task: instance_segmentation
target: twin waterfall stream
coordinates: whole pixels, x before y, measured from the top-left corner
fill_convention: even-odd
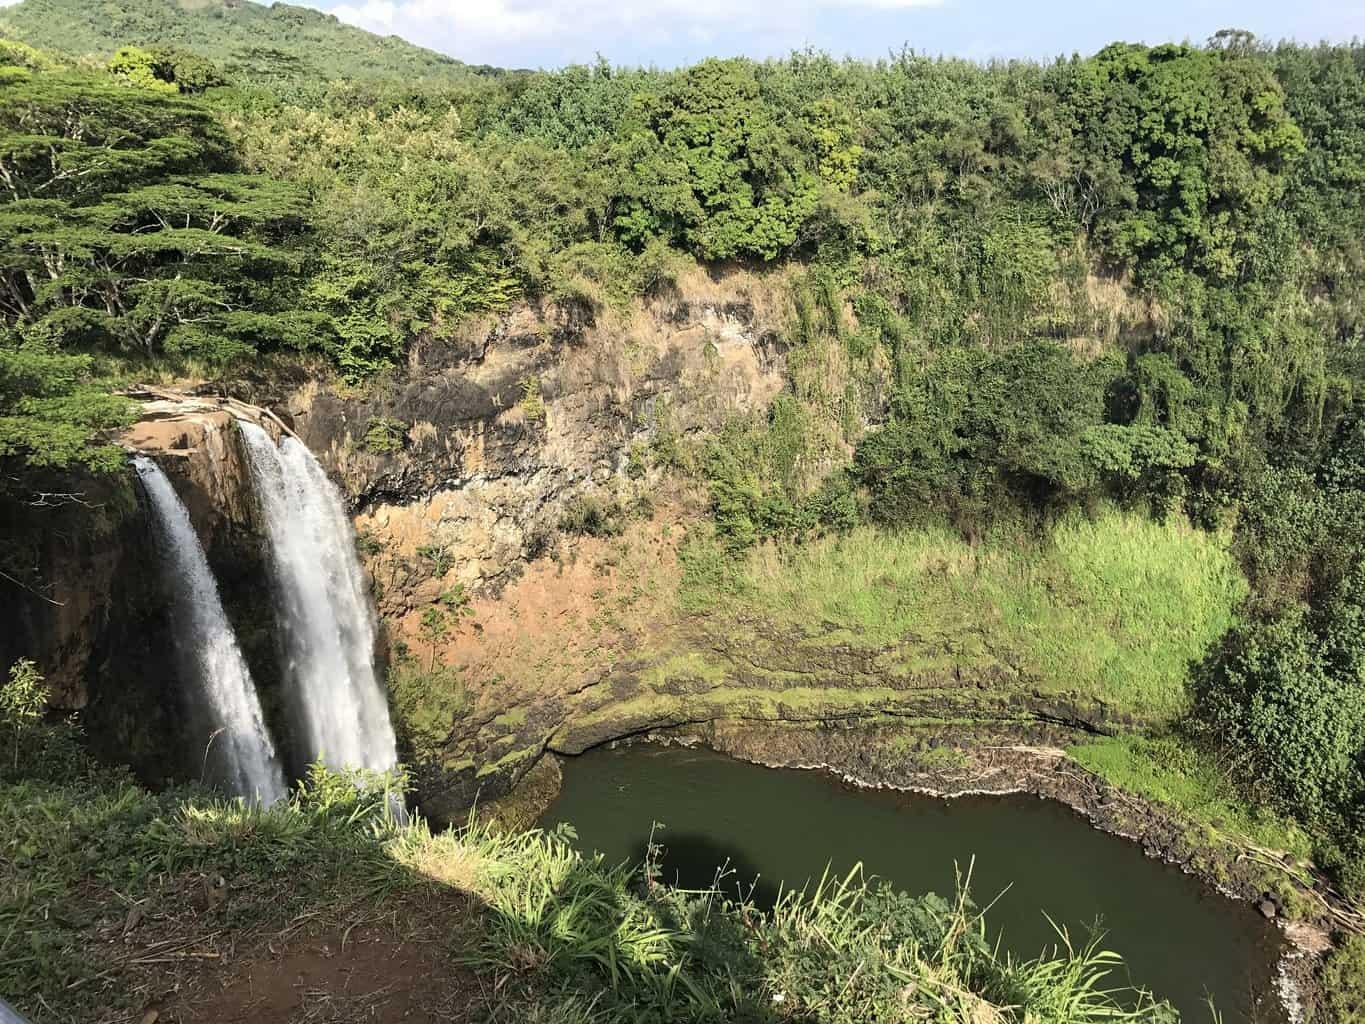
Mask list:
[[[353,531],[338,493],[306,446],[287,435],[278,447],[261,427],[241,420],[239,426],[248,451],[252,475],[267,527],[288,655],[288,696],[303,727],[310,759],[321,757],[328,765],[384,770],[396,765],[396,746],[387,706],[374,672],[374,641],[376,625],[356,552]]]
[[[238,420],[269,548],[275,606],[283,641],[285,701],[296,725],[298,752],[308,761],[321,760],[331,768],[389,769],[397,763],[395,736],[374,667],[375,620],[341,496],[305,445],[287,435],[278,446],[260,425]],[[199,729],[209,737],[204,754],[204,773],[228,792],[267,804],[282,798],[288,789],[254,683],[220,599],[218,587],[186,509],[163,472],[150,458],[137,455],[134,460],[161,544],[184,672],[195,690]]]
[[[215,579],[187,511],[162,470],[150,459],[139,455],[133,461],[152,510],[156,530],[165,559],[177,636],[192,641],[182,645],[182,671],[198,680],[203,696],[203,710],[213,737],[205,754],[205,763],[213,762],[217,779],[230,791],[268,803],[283,797],[287,789],[274,747],[267,731],[256,689],[232,628],[223,609]]]

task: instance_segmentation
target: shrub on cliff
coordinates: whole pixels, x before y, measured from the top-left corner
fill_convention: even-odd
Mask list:
[[[0,748],[0,781],[21,778],[60,780],[83,774],[91,770],[88,755],[84,752],[75,726],[69,721],[49,723],[43,719],[47,711],[48,689],[32,660],[20,659],[9,667],[7,680],[0,683],[0,735],[4,736],[5,747]]]
[[[90,356],[68,354],[42,342],[22,342],[0,329],[0,458],[15,457],[31,467],[62,469],[77,465],[99,472],[110,472],[124,465],[126,455],[114,445],[92,443],[92,435],[132,422],[134,405],[128,400],[108,393],[108,389],[92,379]],[[0,493],[7,489],[10,481],[0,482]]]
[[[1351,935],[1343,938],[1335,950],[1326,958],[1319,971],[1319,980],[1324,993],[1324,1015],[1312,1019],[1337,1024],[1362,1024],[1365,1020],[1365,936]]]
[[[973,533],[994,520],[1063,507],[1078,500],[1095,487],[1095,468],[1087,458],[1086,433],[1105,421],[1105,391],[1122,370],[1122,364],[1107,359],[1085,364],[1054,343],[1019,344],[1001,353],[956,348],[941,353],[912,375],[893,395],[889,423],[858,446],[855,469],[871,495],[870,512],[883,523],[918,525],[944,517]]]

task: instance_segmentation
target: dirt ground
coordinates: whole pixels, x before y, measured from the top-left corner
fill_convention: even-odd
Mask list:
[[[155,942],[139,960],[141,979],[136,988],[146,996],[133,1015],[108,1019],[143,1024],[417,1024],[440,1021],[452,1024],[487,1019],[491,996],[469,970],[458,963],[462,937],[467,934],[475,911],[469,898],[459,893],[428,892],[358,906],[340,913],[325,909],[313,910],[280,927],[206,934],[193,941],[158,949]]]
[[[571,692],[620,659],[636,656],[657,643],[677,624],[676,594],[681,571],[677,554],[688,528],[698,520],[701,496],[689,492],[660,503],[648,518],[630,520],[621,536],[606,538],[583,536],[561,538],[556,554],[530,563],[501,593],[476,597],[468,620],[437,648],[436,661],[460,668],[476,697],[484,695],[500,709],[555,692]],[[422,629],[422,607],[388,623],[391,637],[403,639],[424,665],[433,655]]]
[[[337,930],[294,938],[276,949],[261,950],[266,956],[202,979],[202,984],[193,996],[181,1000],[164,1016],[167,1021],[185,1022],[311,1024],[363,1022],[384,1023],[467,1020],[470,1000],[465,977],[448,963],[439,942],[401,937],[383,926],[364,926],[351,931]]]

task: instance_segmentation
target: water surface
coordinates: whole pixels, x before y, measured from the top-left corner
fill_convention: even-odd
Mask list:
[[[1009,951],[1032,958],[1057,941],[1044,911],[1082,942],[1097,925],[1105,934],[1105,946],[1125,956],[1131,977],[1116,980],[1141,985],[1176,1004],[1186,1022],[1209,1022],[1206,998],[1212,995],[1227,1024],[1249,1021],[1258,996],[1262,1021],[1276,1019],[1269,990],[1280,937],[1252,908],[1220,896],[1171,866],[1149,859],[1131,842],[1100,832],[1060,804],[1025,796],[950,800],[849,787],[825,772],[765,769],[704,750],[637,745],[615,750],[601,749],[565,762],[563,790],[540,824],[573,823],[581,850],[602,852],[611,863],[642,860],[653,822],[665,826],[655,837],[665,848],[665,880],[691,887],[708,885],[723,862],[734,871],[725,884],[758,882],[755,898],[771,903],[780,882],[800,886],[829,866],[842,873],[857,863],[908,892],[953,895],[956,868],[972,867],[972,893],[978,905],[995,902],[987,918]]]

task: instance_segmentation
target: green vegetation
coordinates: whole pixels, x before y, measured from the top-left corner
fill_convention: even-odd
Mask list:
[[[42,678],[31,660],[24,659],[14,663],[9,670],[7,682],[0,687],[0,724],[10,735],[10,744],[13,756],[13,770],[17,771],[21,746],[28,732],[34,729],[40,721],[46,702],[46,694]]]
[[[366,428],[362,441],[363,448],[371,454],[382,455],[391,454],[401,451],[405,446],[407,435],[407,428],[402,422],[386,417],[376,417],[371,419]]]
[[[1255,589],[1254,617],[1227,636],[1220,652],[1195,677],[1196,708],[1200,730],[1228,751],[1256,794],[1307,824],[1320,838],[1318,856],[1352,897],[1365,898],[1365,679],[1365,631],[1365,579],[1359,566],[1365,553],[1365,496],[1360,425],[1352,416],[1303,465],[1269,468],[1256,480],[1240,540]]]
[[[592,495],[576,495],[567,505],[560,519],[560,528],[568,533],[602,538],[620,536],[625,527],[626,511],[618,501],[601,499]]]
[[[980,916],[964,894],[952,902],[933,895],[916,899],[865,880],[859,867],[845,879],[826,878],[808,891],[785,893],[770,914],[726,899],[719,891],[681,892],[656,883],[650,862],[643,865],[643,896],[635,871],[581,860],[561,835],[534,833],[482,842],[482,855],[495,863],[484,889],[495,914],[475,959],[509,973],[529,961],[539,969],[560,998],[581,999],[590,993],[608,1020],[849,1022],[904,1019],[908,1013],[930,1022],[981,1019],[1006,1021],[1177,1020],[1173,1010],[1141,998],[1136,1008],[1125,1010],[1105,984],[1119,958],[1094,946],[1075,949],[1064,943],[1059,958],[1017,963],[991,950]]]
[[[297,84],[339,78],[450,78],[469,73],[459,62],[394,37],[378,37],[340,22],[336,17],[301,6],[283,3],[266,5],[226,0],[122,0],[116,3],[88,3],[69,0],[28,0],[0,14],[0,32],[24,40],[39,48],[77,57],[108,57],[127,46],[180,48],[221,65],[230,75],[266,82]]]
[[[1021,533],[1002,531],[972,545],[945,528],[889,532],[872,526],[791,549],[766,545],[734,566],[722,552],[696,541],[685,553],[684,607],[722,622],[752,622],[755,616],[798,636],[816,631],[822,643],[893,649],[894,668],[982,676],[992,667],[1009,670],[1023,687],[1076,694],[1144,718],[1168,721],[1184,711],[1188,665],[1203,658],[1233,621],[1233,611],[1246,589],[1223,539],[1178,523],[1157,524],[1137,515],[1106,512],[1095,519],[1067,518],[1042,542]]]
[[[1179,812],[1186,819],[1269,849],[1291,853],[1304,859],[1312,855],[1311,843],[1304,830],[1290,819],[1248,804],[1236,785],[1202,750],[1178,736],[1167,735],[1152,737],[1129,735],[1091,740],[1068,748],[1070,758],[1119,788]]]
[[[502,1007],[533,1020],[836,1022],[901,1019],[908,1009],[926,1020],[1048,1021],[1063,1024],[1118,1020],[1177,1021],[1170,1008],[1108,983],[1123,970],[1118,958],[1094,945],[1060,950],[1035,961],[1014,961],[989,944],[985,923],[967,898],[911,897],[864,880],[860,871],[783,897],[771,914],[712,891],[679,891],[659,884],[654,866],[611,868],[573,852],[566,833],[500,833],[482,825],[434,834],[421,822],[400,826],[389,813],[391,792],[402,779],[312,770],[287,801],[266,810],[188,790],[152,795],[115,771],[50,756],[68,745],[64,726],[30,732],[24,771],[0,770],[0,985],[37,1024],[71,1020],[126,1007],[124,983],[139,969],[126,944],[129,931],[173,905],[182,946],[229,926],[240,930],[312,916],[344,901],[350,924],[388,914],[384,907],[409,892],[429,901],[451,892],[473,893],[483,904],[472,928],[462,924],[448,941]],[[192,911],[183,902],[194,880],[221,873],[233,879],[231,904]],[[98,923],[112,919],[126,941],[106,942]]]
[[[906,54],[871,65],[803,53],[779,62],[710,61],[674,72],[588,67],[506,77],[435,73],[443,61],[298,8],[148,0],[112,11],[64,0],[30,0],[5,12],[10,32],[32,43],[117,54],[106,73],[67,70],[17,45],[5,50],[10,236],[4,323],[19,337],[72,353],[232,364],[260,352],[314,350],[357,381],[401,362],[411,341],[522,297],[547,298],[598,315],[675,280],[679,260],[800,260],[810,271],[794,298],[792,394],[771,411],[776,447],[732,435],[707,457],[723,527],[740,541],[850,522],[849,482],[832,481],[820,501],[810,493],[841,461],[829,443],[857,444],[869,418],[889,421],[860,447],[853,477],[882,521],[949,517],[968,532],[1002,516],[1045,512],[1108,494],[1170,510],[1181,499],[1207,523],[1235,504],[1267,451],[1311,447],[1349,406],[1359,267],[1353,246],[1364,220],[1349,142],[1361,77],[1358,47],[1269,49],[1235,32],[1200,47],[1115,45],[1088,59],[985,67]],[[265,73],[243,53],[326,61],[306,89]],[[138,124],[106,175],[77,176],[113,126]],[[523,408],[533,421],[544,414],[537,380],[524,381]],[[58,141],[57,173],[30,159],[45,138]]]
[[[1356,935],[1345,938],[1339,947],[1331,953],[1321,971],[1321,977],[1326,996],[1326,1011],[1329,1019],[1353,1024],[1365,1018],[1365,937]]]
[[[119,85],[110,79],[59,71],[37,72],[13,68],[0,86],[0,168],[8,193],[0,211],[0,452],[53,468],[79,462],[100,470],[119,463],[109,448],[82,449],[91,432],[125,423],[130,407],[91,378],[97,361],[205,360],[218,366],[263,344],[305,346],[310,317],[293,310],[286,275],[303,210],[301,193],[291,186],[235,173],[228,142],[208,110],[158,90]]]
[[[803,655],[842,645],[884,648],[874,669],[890,676],[964,672],[1077,695],[1179,734],[1200,753],[1157,775],[1142,766],[1168,739],[1085,755],[1106,771],[1200,816],[1222,818],[1233,800],[1199,764],[1228,764],[1237,790],[1297,820],[1345,893],[1365,894],[1365,575],[1365,419],[1361,419],[1365,212],[1365,46],[1266,46],[1243,32],[1222,32],[1202,46],[1114,44],[1089,57],[982,65],[902,53],[878,62],[840,61],[809,51],[779,61],[711,60],[672,72],[593,65],[550,73],[480,74],[396,40],[381,40],[302,8],[176,0],[113,4],[30,0],[1,14],[0,74],[0,452],[6,501],[52,470],[114,470],[119,454],[103,441],[129,414],[116,389],[142,372],[218,377],[289,361],[359,384],[402,369],[416,341],[449,339],[467,319],[527,301],[560,306],[571,324],[623,323],[640,297],[670,295],[688,265],[786,264],[785,388],[762,414],[682,437],[656,412],[655,463],[696,474],[711,495],[711,532],[688,543],[682,608],[705,626],[764,619],[798,638]],[[431,745],[454,704],[425,704],[422,687],[440,686],[436,650],[459,620],[440,604],[426,610],[427,672],[404,666],[393,686]],[[584,502],[565,511],[566,530],[608,536],[620,529],[621,510]],[[554,410],[539,376],[519,381],[518,409],[537,435]],[[364,448],[391,454],[403,441],[391,422],[368,424]],[[418,552],[439,577],[452,567],[445,550]],[[102,67],[54,53],[98,53]]]
[[[387,679],[390,701],[405,749],[415,758],[438,759],[455,723],[468,712],[471,702],[467,688],[459,670],[436,662],[434,658],[425,667],[411,658],[401,658],[389,668]]]

